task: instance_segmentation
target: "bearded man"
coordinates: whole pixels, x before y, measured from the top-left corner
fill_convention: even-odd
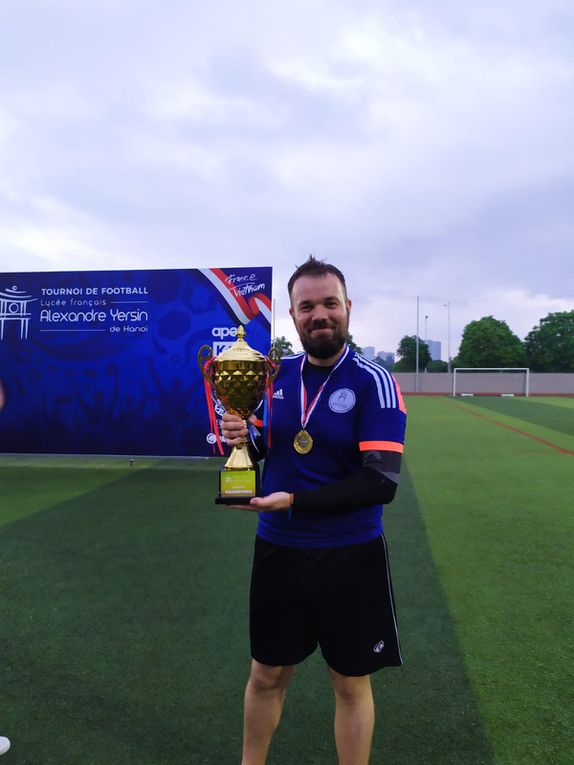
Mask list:
[[[269,422],[249,419],[253,455],[265,458],[262,480],[262,497],[253,498],[245,508],[259,512],[251,583],[250,620],[252,667],[245,694],[244,715],[243,765],[263,765],[281,714],[286,691],[296,666],[320,646],[335,694],[335,739],[340,765],[368,765],[374,722],[374,704],[369,675],[383,667],[402,664],[382,516],[383,507],[393,499],[398,484],[406,421],[404,403],[397,383],[389,372],[352,351],[347,343],[351,307],[344,276],[337,267],[311,257],[289,279],[290,313],[305,352],[282,359]],[[236,445],[247,430],[239,417],[226,413],[222,419],[222,432],[229,446]],[[254,436],[254,427],[271,429],[271,445],[264,455],[265,438]]]

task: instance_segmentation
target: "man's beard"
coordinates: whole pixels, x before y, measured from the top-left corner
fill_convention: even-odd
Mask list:
[[[344,325],[338,325],[333,328],[333,334],[329,337],[313,337],[306,333],[300,336],[301,343],[308,355],[321,360],[328,359],[338,354],[344,346],[348,339],[348,318]],[[317,329],[321,328],[321,325],[312,328]]]

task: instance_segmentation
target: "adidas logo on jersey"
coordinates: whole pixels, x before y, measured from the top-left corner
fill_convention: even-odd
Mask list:
[[[284,398],[283,392],[282,388],[280,389],[279,389],[273,393],[273,399],[278,399],[283,400]]]

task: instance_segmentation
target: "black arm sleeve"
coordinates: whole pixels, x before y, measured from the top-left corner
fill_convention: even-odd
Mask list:
[[[294,513],[305,512],[333,515],[342,515],[366,506],[377,504],[387,504],[393,500],[398,485],[382,473],[370,466],[363,466],[356,472],[345,478],[330,484],[311,490],[295,493],[292,509]]]

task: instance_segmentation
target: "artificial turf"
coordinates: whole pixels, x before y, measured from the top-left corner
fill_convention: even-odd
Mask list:
[[[498,414],[504,417],[512,417],[530,425],[538,426],[550,431],[561,433],[574,437],[574,398],[512,398],[486,397],[475,397],[470,401],[465,398],[465,403],[483,410],[487,410],[491,415]]]
[[[240,759],[242,693],[248,671],[247,594],[255,515],[213,506],[218,460],[137,460],[132,468],[121,458],[27,458],[0,457],[0,731],[14,740],[5,764],[125,765],[235,763]],[[532,403],[546,411],[552,404],[501,398],[503,409],[485,411],[482,399],[464,399],[464,407],[452,407],[452,399],[410,397],[405,470],[398,497],[385,513],[405,666],[380,672],[373,680],[378,712],[372,762],[393,765],[572,763],[572,579],[571,554],[574,458],[491,422],[496,418],[574,449],[574,438],[539,411],[517,406]],[[272,746],[268,765],[336,763],[332,734],[332,696],[320,657],[315,655],[298,670],[288,694],[282,723]],[[486,413],[489,419],[471,416],[470,410]]]
[[[572,560],[574,473],[574,438],[542,424],[545,411],[553,409],[537,400],[529,402],[506,399],[472,399],[461,406],[446,399],[410,399],[409,450],[408,460],[433,555],[482,720],[496,762],[511,765],[522,763],[573,763],[574,743],[572,736],[572,610],[574,591]],[[488,409],[488,419],[471,416]],[[531,440],[529,432],[549,443]],[[496,420],[515,429],[497,426]],[[570,452],[555,450],[550,443]]]

